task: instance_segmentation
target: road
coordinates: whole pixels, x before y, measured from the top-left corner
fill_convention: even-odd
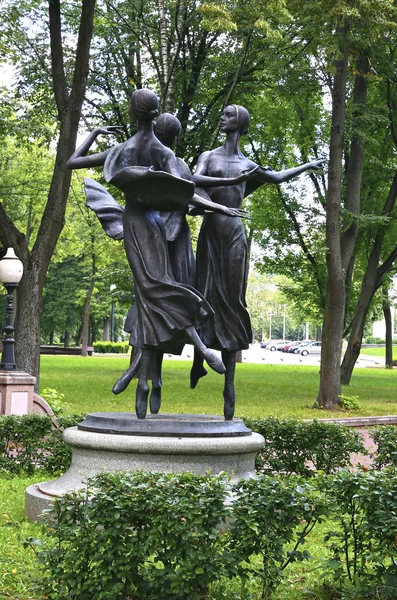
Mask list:
[[[316,366],[320,364],[320,356],[307,356],[303,357],[299,355],[284,353],[277,351],[271,351],[261,348],[258,342],[250,345],[249,349],[243,351],[243,362],[251,363],[275,365],[307,365]],[[384,366],[384,359],[367,355],[360,355],[356,365],[357,368]],[[193,346],[186,344],[184,350],[181,356],[177,356],[166,354],[164,358],[172,360],[193,360]]]

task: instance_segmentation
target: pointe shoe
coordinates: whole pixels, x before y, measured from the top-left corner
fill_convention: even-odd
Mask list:
[[[232,420],[234,415],[235,407],[235,390],[233,385],[225,387],[223,394],[224,400],[224,414],[225,420]]]
[[[133,361],[129,367],[120,377],[116,382],[113,387],[113,393],[116,395],[124,391],[128,386],[131,381],[138,371],[140,364],[141,352],[138,352]]]
[[[191,389],[195,389],[200,378],[206,376],[208,372],[207,371],[202,364],[198,368],[193,365],[191,369],[190,376],[190,387]]]
[[[202,352],[202,355],[205,360],[210,368],[216,372],[220,374],[224,374],[226,372],[226,368],[224,364],[220,358],[210,350],[207,348],[206,350]]]
[[[152,389],[150,396],[150,413],[153,414],[158,414],[159,411],[161,406],[161,388],[159,388],[153,389],[153,386]]]
[[[136,414],[139,419],[145,419],[147,412],[148,399],[149,391],[149,386],[139,386],[138,384],[136,392]]]

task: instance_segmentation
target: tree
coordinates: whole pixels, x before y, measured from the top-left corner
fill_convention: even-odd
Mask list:
[[[0,240],[4,246],[13,246],[24,265],[24,274],[19,289],[16,323],[16,360],[19,368],[39,378],[41,302],[46,272],[64,223],[65,209],[69,191],[71,172],[65,169],[66,161],[74,150],[87,78],[90,47],[93,27],[95,0],[82,0],[73,70],[69,80],[65,67],[65,47],[62,35],[61,8],[59,0],[50,0],[48,8],[48,31],[51,53],[51,79],[58,119],[59,133],[52,177],[47,200],[36,239],[30,251],[28,245],[26,235],[17,229],[1,203],[0,206]],[[12,4],[10,11],[15,38],[16,27],[23,28],[22,21],[27,18],[27,13]],[[7,40],[10,46],[14,41]],[[20,8],[27,10],[26,5]]]

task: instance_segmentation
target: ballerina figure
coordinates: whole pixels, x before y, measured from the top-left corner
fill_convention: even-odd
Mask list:
[[[86,156],[87,152],[99,134],[115,133],[119,127],[96,128],[74,153],[67,163],[67,168],[86,168],[103,165],[105,180],[121,189],[125,193],[126,205],[122,215],[124,244],[127,257],[133,275],[136,303],[137,322],[134,345],[140,349],[139,366],[140,373],[136,393],[136,415],[142,419],[146,417],[149,388],[147,382],[155,351],[161,348],[188,342],[193,344],[196,351],[211,368],[221,374],[225,372],[225,365],[199,338],[196,328],[202,325],[213,313],[209,304],[196,289],[175,281],[169,259],[165,229],[158,210],[184,209],[189,203],[204,209],[215,210],[227,217],[244,217],[243,211],[223,206],[201,198],[194,193],[194,184],[181,178],[174,154],[157,139],[153,132],[153,121],[158,111],[158,97],[148,89],[134,91],[131,100],[131,109],[138,122],[138,133],[129,140],[106,151]],[[123,378],[128,371],[114,385],[115,394],[126,388]],[[242,181],[248,179],[251,173],[244,173],[235,179]]]
[[[251,323],[246,307],[245,296],[247,280],[247,244],[241,219],[225,219],[222,214],[209,214],[205,216],[199,235],[196,259],[196,287],[208,301],[215,312],[215,317],[210,326],[204,323],[199,330],[200,336],[207,347],[221,350],[223,362],[226,368],[224,387],[224,414],[226,420],[231,420],[234,414],[235,402],[234,380],[237,351],[247,349],[252,339]],[[240,137],[248,132],[250,117],[246,109],[237,105],[230,105],[224,109],[221,119],[221,130],[227,135],[224,145],[212,151],[204,152],[199,158],[193,180],[198,187],[209,188],[208,193],[213,201],[231,208],[240,208],[244,198],[262,185],[268,183],[279,184],[290,180],[308,169],[321,169],[324,161],[315,161],[293,168],[277,172],[269,168],[261,168],[243,155],[239,148]],[[207,374],[201,356],[195,351],[194,361],[191,371],[191,388],[195,388],[200,378]],[[255,170],[249,180],[230,186],[224,186],[221,182],[224,177],[232,177],[248,169]]]

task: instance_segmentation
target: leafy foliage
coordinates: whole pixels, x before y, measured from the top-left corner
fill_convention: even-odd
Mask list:
[[[382,469],[385,467],[397,467],[397,427],[390,425],[384,426],[375,428],[371,433],[374,441],[377,445],[377,449],[374,455],[374,466],[378,469]]]
[[[76,415],[58,418],[58,427],[55,427],[51,418],[46,416],[34,415],[12,416],[0,416],[0,471],[16,474],[23,472],[33,474],[38,468],[54,474],[65,471],[69,468],[71,461],[71,450],[63,441],[62,436],[63,428],[74,426],[83,419],[85,415]]]
[[[308,483],[295,478],[273,478],[261,475],[255,480],[242,481],[233,489],[237,497],[233,506],[233,518],[230,532],[233,560],[236,564],[238,574],[243,578],[249,578],[253,573],[261,578],[263,587],[262,598],[267,599],[273,597],[273,592],[283,578],[283,572],[291,562],[304,560],[310,558],[309,552],[300,548],[305,544],[307,535],[311,532],[317,522],[321,522],[326,517],[328,504],[327,498],[314,487]],[[260,561],[249,561],[255,555],[259,555]]]
[[[397,493],[397,481],[394,470],[387,470],[380,472],[352,472],[341,470],[326,484],[331,505],[330,515],[336,527],[327,535],[326,539],[333,554],[332,559],[328,561],[327,568],[332,574],[337,586],[348,598],[395,598],[397,593],[397,552],[396,541],[397,519],[396,503]]]
[[[307,477],[315,475],[315,471],[322,471],[326,473],[331,473],[350,464],[350,453],[368,454],[363,444],[361,434],[347,427],[315,420],[311,421],[300,421],[296,419],[280,419],[273,417],[262,419],[252,419],[244,417],[245,424],[251,429],[261,434],[265,439],[265,444],[257,459],[257,470],[262,472],[276,474],[280,473],[288,475],[295,474]]]
[[[167,475],[140,472],[132,474],[103,474],[89,481],[87,490],[64,496],[55,504],[56,522],[47,530],[57,543],[49,545],[46,551],[39,553],[47,574],[43,590],[47,598],[86,600],[93,598],[111,600],[132,598],[155,599],[199,599],[210,582],[216,581],[224,569],[222,564],[223,546],[219,526],[226,517],[225,488],[222,479],[189,474]]]
[[[95,342],[93,345],[95,352],[100,353],[129,353],[130,347],[128,342]]]

